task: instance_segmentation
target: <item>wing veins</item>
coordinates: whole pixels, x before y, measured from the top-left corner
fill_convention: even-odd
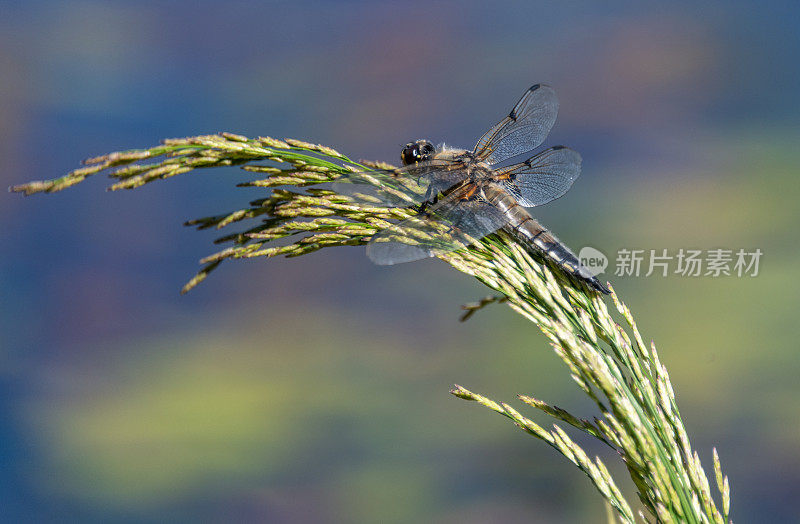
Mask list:
[[[536,84],[527,90],[508,115],[492,127],[479,139],[473,151],[474,156],[479,160],[492,164],[496,164],[519,154],[535,149],[543,142],[555,122],[558,109],[558,102],[554,91],[549,86],[542,84]]]
[[[465,247],[502,227],[505,222],[505,218],[500,210],[481,196],[481,187],[471,183],[465,183],[434,204],[430,205],[425,213],[407,219],[375,235],[368,246],[367,254],[376,263],[386,265],[417,260],[445,253]]]
[[[562,196],[566,193],[580,174],[581,157],[575,150],[561,146],[556,146],[540,152],[523,162],[502,168],[494,171],[493,176],[495,182],[503,186],[506,191],[517,199],[520,204],[526,207],[532,207],[545,204]]]

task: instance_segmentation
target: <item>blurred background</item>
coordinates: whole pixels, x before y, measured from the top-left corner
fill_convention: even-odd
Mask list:
[[[561,103],[560,116],[547,144],[565,143],[583,153],[583,175],[565,197],[535,214],[576,251],[589,244],[612,257],[609,278],[634,312],[644,337],[655,340],[670,373],[690,435],[709,472],[714,445],[731,480],[734,520],[744,522],[800,521],[800,401],[798,183],[800,125],[800,6],[791,1],[652,4],[427,2],[0,2],[0,182],[5,186],[62,175],[88,156],[157,143],[160,139],[222,131],[303,139],[332,146],[353,157],[396,162],[403,143],[420,137],[469,148],[536,81],[554,85]],[[233,187],[250,177],[238,169],[196,172],[128,192],[105,193],[106,180],[94,179],[55,196],[0,196],[0,511],[5,520],[164,521],[245,519],[272,522],[604,522],[604,507],[586,477],[551,450],[487,410],[448,395],[453,382],[506,402],[527,393],[585,416],[595,415],[538,330],[504,306],[492,306],[460,325],[460,305],[488,294],[484,287],[436,260],[389,268],[373,267],[360,248],[332,249],[297,258],[226,263],[187,297],[177,294],[217,235],[181,227],[183,220],[237,209],[263,192]],[[613,256],[620,249],[762,249],[758,277],[614,277]],[[591,452],[602,453],[634,503],[633,487],[615,458],[583,439]]]

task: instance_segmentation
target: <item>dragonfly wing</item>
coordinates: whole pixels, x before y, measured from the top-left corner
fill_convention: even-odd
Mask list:
[[[438,202],[427,207],[426,212],[405,220],[375,235],[367,247],[367,254],[372,261],[380,265],[388,265],[417,260],[438,255],[466,247],[502,227],[506,221],[505,217],[499,209],[485,199],[480,186],[473,184],[467,184],[454,191]]]
[[[562,146],[556,146],[540,152],[524,162],[493,171],[495,181],[503,186],[506,191],[516,198],[521,205],[527,207],[542,205],[563,196],[580,175],[581,157],[579,153],[569,148]]]
[[[475,146],[474,153],[477,158],[490,164],[496,164],[515,156],[534,149],[540,145],[549,133],[555,122],[558,110],[558,101],[554,91],[551,87],[543,84],[536,84],[527,91],[506,117],[484,134]]]
[[[394,169],[379,169],[341,174],[334,182],[332,188],[335,192],[351,197],[355,202],[381,206],[400,207],[420,204],[431,199],[437,194],[445,191],[465,179],[468,175],[461,162],[434,159],[430,161]]]
[[[354,203],[361,205],[383,207],[404,207],[424,202],[427,189],[425,185],[420,185],[416,180],[399,178],[389,175],[376,172],[366,172],[362,175],[345,175],[336,179],[331,185],[331,189],[336,193],[345,196]]]

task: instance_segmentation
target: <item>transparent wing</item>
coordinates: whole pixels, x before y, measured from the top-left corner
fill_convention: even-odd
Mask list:
[[[336,192],[347,196],[356,202],[371,205],[397,207],[420,204],[431,199],[437,194],[445,191],[464,180],[468,175],[461,161],[435,160],[394,169],[377,169],[344,174],[337,177],[331,188]]]
[[[540,152],[524,162],[493,171],[494,180],[503,186],[506,191],[516,198],[522,206],[529,207],[541,205],[563,196],[580,175],[581,157],[578,152],[563,146],[556,146]]]
[[[398,170],[372,170],[361,172],[356,172],[339,176],[332,184],[331,188],[334,192],[346,196],[356,203],[371,206],[388,207],[403,207],[418,204],[426,200],[426,196],[428,184],[426,180],[422,180],[417,177],[411,176]]]
[[[558,102],[554,90],[549,86],[542,84],[536,84],[527,91],[507,116],[484,134],[475,146],[474,153],[479,160],[485,161],[490,164],[496,164],[514,156],[533,150],[541,144],[549,133],[555,122],[558,110]]]
[[[435,204],[430,205],[424,213],[405,220],[375,235],[367,247],[367,254],[372,261],[380,265],[388,265],[418,260],[466,247],[487,235],[501,228],[506,222],[505,217],[500,210],[483,197],[481,187],[474,184],[466,184],[452,192]]]

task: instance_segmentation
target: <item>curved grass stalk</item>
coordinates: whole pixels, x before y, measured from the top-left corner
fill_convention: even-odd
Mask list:
[[[471,247],[439,256],[456,269],[476,278],[500,295],[466,305],[463,320],[489,303],[503,302],[538,326],[566,365],[573,380],[593,400],[600,414],[589,421],[530,396],[518,395],[519,400],[570,427],[602,441],[622,459],[635,486],[642,508],[635,514],[600,457],[591,458],[558,423],[547,430],[505,402],[497,402],[457,385],[450,392],[459,398],[474,401],[512,420],[521,429],[551,446],[585,473],[622,522],[635,522],[637,514],[645,522],[729,523],[730,493],[728,479],[722,473],[717,451],[713,452],[713,468],[723,511],[718,509],[697,452],[693,451],[679,412],[667,371],[660,361],[654,344],[645,345],[629,309],[612,293],[613,306],[627,327],[617,324],[602,297],[532,256],[503,231],[486,237]],[[328,147],[296,140],[252,139],[228,133],[167,140],[155,147],[113,153],[86,160],[86,166],[54,180],[33,182],[10,188],[27,195],[62,190],[106,169],[115,181],[110,190],[129,189],[204,167],[240,165],[258,177],[239,186],[273,188],[270,194],[239,210],[186,222],[200,229],[223,228],[249,220],[244,229],[220,237],[216,242],[230,245],[202,260],[203,268],[181,289],[184,293],[200,283],[226,259],[303,255],[326,247],[364,244],[377,232],[414,213],[407,208],[369,207],[328,189],[316,187],[354,169],[362,170],[387,165],[354,161]],[[277,239],[288,239],[292,242],[274,246]]]

